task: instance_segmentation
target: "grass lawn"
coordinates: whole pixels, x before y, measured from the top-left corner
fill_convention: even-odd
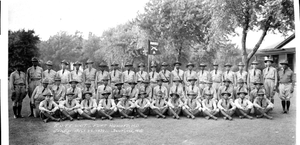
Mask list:
[[[126,144],[131,145],[136,144],[141,145],[152,144],[178,145],[221,144],[241,145],[252,144],[259,145],[263,144],[286,145],[291,145],[295,144],[296,121],[296,104],[295,97],[293,97],[289,114],[281,114],[281,103],[279,98],[275,98],[275,108],[271,114],[274,118],[273,120],[259,119],[248,120],[235,117],[233,121],[226,121],[219,117],[217,121],[200,118],[192,120],[182,116],[180,120],[176,120],[169,117],[166,119],[159,119],[152,117],[145,119],[140,118],[131,120],[116,118],[112,121],[106,120],[103,121],[99,119],[95,121],[83,120],[76,120],[72,122],[68,121],[43,123],[41,119],[37,118],[30,118],[14,119],[11,105],[11,101],[9,98],[9,144],[16,145],[22,144],[26,145],[37,144],[42,145],[55,144],[59,145],[72,144],[88,145],[93,144],[97,145],[102,144],[106,145],[119,144]],[[22,116],[26,116],[29,114],[29,98],[25,97],[23,104]]]

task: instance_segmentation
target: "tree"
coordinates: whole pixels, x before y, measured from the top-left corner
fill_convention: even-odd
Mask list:
[[[236,28],[242,28],[241,37],[242,51],[243,61],[246,65],[246,70],[247,70],[250,59],[254,56],[257,51],[268,33],[280,33],[286,36],[289,32],[294,31],[294,17],[293,0],[212,0],[208,2],[214,13],[212,19],[217,20],[217,22],[226,22],[225,25],[213,25],[213,29],[217,32],[221,32],[223,36],[235,34],[239,34],[236,32]],[[246,42],[247,40],[247,35],[249,31],[258,31],[262,33],[258,41],[250,53],[247,52]]]
[[[189,58],[183,57],[188,55],[191,48],[198,49],[202,49],[206,51],[210,51],[210,48],[206,46],[208,46],[209,39],[210,38],[206,37],[209,31],[210,24],[209,23],[210,17],[210,13],[206,13],[206,8],[200,0],[150,0],[145,7],[145,11],[143,14],[139,14],[136,20],[141,28],[147,32],[152,40],[157,40],[161,45],[164,50],[163,51],[169,54],[165,56],[171,56],[175,55],[177,60],[189,61]],[[194,45],[201,46],[201,48],[195,48]]]
[[[12,65],[16,63],[20,63],[20,62],[24,64],[24,70],[32,65],[31,62],[32,57],[39,57],[40,53],[39,49],[37,46],[40,40],[40,38],[36,35],[35,34],[34,30],[29,30],[25,31],[23,28],[22,30],[14,31],[9,30],[8,32],[9,36],[9,41],[8,45],[9,49],[9,75],[13,70]]]

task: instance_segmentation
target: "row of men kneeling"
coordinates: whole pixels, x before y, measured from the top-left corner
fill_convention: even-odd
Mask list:
[[[163,92],[158,92],[157,98],[150,99],[146,98],[146,92],[144,91],[139,92],[137,100],[133,100],[128,94],[128,92],[124,92],[119,99],[115,99],[109,98],[110,92],[102,92],[103,96],[98,103],[92,97],[92,93],[88,91],[83,92],[82,100],[76,99],[74,93],[70,91],[66,93],[66,99],[62,101],[54,101],[51,91],[45,91],[42,95],[46,98],[39,103],[35,113],[39,113],[44,122],[53,121],[59,121],[68,119],[73,122],[74,118],[81,119],[85,119],[96,120],[96,116],[99,116],[102,120],[107,119],[111,120],[115,117],[120,116],[121,119],[126,118],[134,119],[134,116],[146,118],[150,115],[154,115],[158,118],[166,118],[166,114],[173,117],[175,119],[179,119],[181,114],[182,114],[188,118],[195,119],[195,117],[203,116],[207,119],[212,119],[217,120],[217,116],[221,116],[226,120],[232,120],[235,113],[240,118],[254,119],[250,114],[254,115],[258,118],[266,117],[268,120],[273,118],[268,114],[274,107],[270,100],[266,98],[263,90],[259,90],[256,97],[252,103],[246,96],[248,94],[246,89],[243,89],[238,92],[238,98],[234,100],[231,97],[231,93],[224,91],[221,94],[222,98],[219,100],[215,99],[212,94],[205,94],[205,98],[202,100],[197,99],[197,94],[192,92],[187,94],[187,98],[183,100],[179,97],[179,94],[175,93],[170,94],[170,98],[163,98]]]

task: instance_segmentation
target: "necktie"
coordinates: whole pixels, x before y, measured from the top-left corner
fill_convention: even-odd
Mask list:
[[[229,100],[225,99],[225,105],[227,106],[228,101]]]
[[[154,71],[152,74],[152,78],[154,78]]]
[[[227,91],[228,87],[229,86],[226,86],[225,91]]]
[[[46,88],[44,88],[42,92],[43,93],[44,92]]]
[[[105,91],[106,90],[106,86],[107,86],[106,84],[103,90]]]
[[[215,70],[215,74],[217,74],[217,70]]]
[[[238,90],[240,91],[242,87],[242,85]]]
[[[116,70],[114,70],[114,75],[113,76],[117,75],[116,74]]]
[[[192,72],[190,69],[190,76]]]
[[[143,105],[143,101],[144,99],[141,100],[141,105]]]
[[[194,85],[192,85],[192,92],[194,88]]]
[[[227,76],[229,73],[229,71],[227,71]]]
[[[89,108],[89,100],[87,100],[87,105]]]
[[[65,69],[63,69],[62,74],[64,74]]]
[[[210,104],[209,99],[207,100],[208,106]]]
[[[159,86],[160,91],[161,90],[161,86]]]
[[[71,102],[72,103],[70,99],[68,102],[68,103],[70,107],[72,107],[71,104],[72,106]]]
[[[20,77],[22,75],[20,73],[22,72],[18,71]]]
[[[135,88],[131,88],[131,95],[132,93],[134,89]]]
[[[254,68],[254,77],[256,74],[256,70]]]
[[[47,101],[46,108],[49,108],[49,101]]]
[[[128,76],[130,72],[130,71],[129,69],[128,72]]]
[[[161,99],[158,100],[158,105],[160,106]]]
[[[243,99],[241,99],[241,105],[243,105]]]
[[[176,87],[175,91],[177,94],[178,88],[177,84]]]
[[[204,71],[205,70],[202,70],[202,76]]]
[[[76,70],[76,74],[78,75],[78,70]]]
[[[48,71],[48,74],[50,74],[50,68]]]
[[[73,88],[73,94],[75,92],[75,88]]]
[[[87,91],[89,91],[89,87],[88,86]]]
[[[269,68],[268,66],[267,72],[269,72]]]
[[[261,107],[263,107],[263,99],[261,99]]]
[[[102,71],[102,76],[104,72],[105,71]]]
[[[58,91],[59,90],[59,86],[58,86],[56,91]]]
[[[285,74],[285,69],[283,69],[283,74]]]
[[[164,70],[164,74],[166,74],[166,70]]]

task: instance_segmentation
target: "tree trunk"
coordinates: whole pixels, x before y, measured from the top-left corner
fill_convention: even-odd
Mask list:
[[[248,66],[247,57],[248,53],[247,55],[246,43],[247,33],[248,25],[244,27],[242,33],[242,43],[241,41],[242,45],[242,60],[245,65],[245,69],[244,67],[245,71],[249,72],[248,71]]]

